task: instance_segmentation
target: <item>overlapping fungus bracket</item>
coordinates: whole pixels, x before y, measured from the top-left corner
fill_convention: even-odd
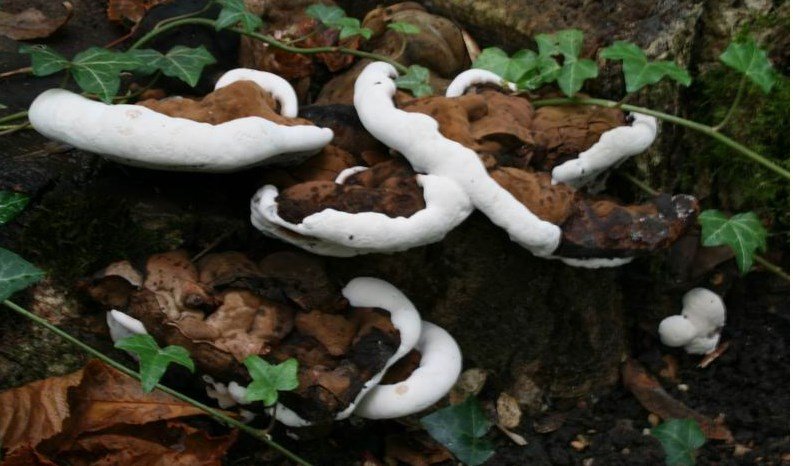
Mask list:
[[[249,355],[256,354],[274,363],[295,357],[299,363],[299,386],[295,391],[282,394],[281,402],[306,420],[316,422],[329,420],[352,403],[364,384],[383,369],[400,344],[400,336],[385,310],[376,308],[352,307],[325,273],[318,262],[304,255],[289,253],[273,253],[257,263],[240,253],[232,252],[208,255],[194,264],[183,250],[150,256],[140,271],[126,261],[113,264],[95,276],[87,288],[89,294],[107,308],[116,308],[141,321],[161,346],[175,344],[188,348],[200,372],[219,380],[247,385],[250,379],[241,362]]]

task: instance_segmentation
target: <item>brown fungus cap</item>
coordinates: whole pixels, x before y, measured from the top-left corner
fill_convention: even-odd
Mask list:
[[[296,390],[282,395],[282,402],[305,419],[315,422],[328,421],[351,403],[366,382],[383,369],[400,344],[400,335],[390,321],[388,312],[380,309],[351,307],[317,261],[305,255],[290,253],[271,254],[257,263],[240,253],[232,252],[207,255],[195,265],[184,250],[150,256],[138,274],[144,281],[129,284],[125,305],[118,309],[139,320],[161,346],[179,345],[188,349],[200,372],[224,382],[236,381],[244,386],[251,381],[241,361],[254,353],[274,363],[293,357],[299,362],[299,385]],[[129,261],[115,264],[96,275],[88,288],[88,293],[109,310],[120,302],[118,281],[136,276]],[[124,275],[112,275],[123,270]]]

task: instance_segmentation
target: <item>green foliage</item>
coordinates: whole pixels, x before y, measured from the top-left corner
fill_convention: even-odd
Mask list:
[[[433,89],[429,82],[429,70],[418,65],[411,65],[408,69],[407,73],[396,78],[395,83],[398,88],[410,90],[415,97],[425,97],[433,94]]]
[[[598,75],[597,63],[589,59],[579,58],[583,43],[583,34],[580,30],[570,29],[560,31],[555,34],[540,34],[535,36],[538,52],[526,49],[520,50],[510,57],[502,50],[496,47],[486,48],[474,62],[473,67],[492,71],[508,81],[516,83],[520,89],[537,89],[543,85],[556,81],[562,91],[568,96],[572,96],[582,88],[585,81]],[[557,58],[558,54],[564,58],[561,65]]]
[[[151,392],[162,377],[171,363],[175,363],[183,366],[194,372],[195,366],[186,348],[179,346],[171,345],[161,349],[153,338],[147,334],[140,334],[125,338],[116,342],[114,347],[135,353],[139,360],[140,371],[142,387],[145,392]]]
[[[192,48],[180,45],[173,48],[164,55],[153,49],[137,49],[126,52],[131,56],[136,58],[141,64],[133,70],[142,74],[150,74],[160,69],[165,76],[178,78],[191,86],[195,86],[199,80],[205,66],[215,63],[215,59],[207,49],[203,46]]]
[[[447,448],[461,461],[467,465],[474,466],[484,463],[494,452],[492,445],[487,439],[483,438],[492,425],[483,412],[477,399],[470,395],[463,403],[446,407],[422,418],[421,423],[433,438]]]
[[[724,52],[720,56],[720,60],[728,66],[740,72],[761,88],[768,95],[777,79],[776,74],[766,52],[758,47],[756,43],[752,40],[748,40],[744,42],[732,42]]]
[[[737,214],[728,219],[725,214],[717,210],[706,210],[699,215],[698,220],[702,227],[702,244],[709,247],[727,245],[733,250],[740,271],[745,274],[750,270],[753,264],[756,250],[764,251],[766,247],[766,240],[767,232],[756,214],[752,212]]]
[[[38,281],[44,276],[44,272],[40,270],[16,254],[3,248],[0,248],[0,301],[5,300],[14,293],[21,290]]]
[[[489,70],[510,82],[517,82],[521,80],[525,74],[534,69],[537,65],[537,54],[530,50],[521,50],[515,53],[512,57],[508,56],[506,52],[497,47],[490,47],[483,50],[472,65],[473,68]]]
[[[196,85],[205,66],[215,63],[215,59],[203,45],[196,48],[191,48],[184,46],[177,46],[173,48],[163,56],[156,62],[158,67],[164,75],[177,78],[192,86]]]
[[[9,191],[0,191],[0,226],[8,222],[23,210],[29,201],[29,197],[25,194]]]
[[[660,441],[666,454],[666,464],[669,466],[694,466],[695,462],[697,449],[706,443],[706,438],[696,421],[692,419],[670,419],[659,425],[651,430],[652,435]]]
[[[623,71],[625,79],[627,92],[634,92],[650,84],[655,84],[666,76],[686,86],[691,85],[691,78],[688,72],[671,61],[649,61],[642,49],[635,44],[623,41],[618,41],[608,47],[601,50],[600,57],[611,60],[622,61]]]
[[[405,22],[390,22],[387,26],[388,28],[400,33],[408,35],[412,35],[420,33],[421,29],[417,26],[411,23]]]
[[[63,56],[46,45],[24,45],[19,48],[19,53],[31,55],[31,65],[33,74],[40,77],[50,75],[62,70],[66,69],[70,66],[70,62]]]
[[[80,88],[87,92],[97,95],[103,101],[109,103],[118,92],[120,85],[120,72],[126,70],[133,70],[142,64],[136,57],[121,52],[117,52],[99,47],[92,47],[75,55],[71,63],[70,70],[72,75]]]
[[[215,29],[218,30],[240,24],[243,30],[249,33],[254,32],[262,26],[263,22],[261,18],[247,10],[243,0],[216,0],[222,7],[218,17],[215,23]]]
[[[298,361],[293,358],[288,359],[275,366],[255,355],[250,355],[243,361],[249,372],[253,380],[247,387],[246,400],[251,402],[256,401],[262,401],[265,406],[269,406],[275,404],[278,399],[278,391],[288,391],[296,389],[299,383],[297,376],[298,365]]]
[[[341,7],[321,4],[315,4],[308,7],[305,11],[307,15],[318,20],[327,27],[339,30],[339,38],[343,39],[357,35],[360,35],[366,39],[371,38],[372,30],[361,26],[358,19],[346,16],[345,12]]]

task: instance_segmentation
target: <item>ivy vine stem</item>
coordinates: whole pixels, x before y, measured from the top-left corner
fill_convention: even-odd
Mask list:
[[[659,119],[683,126],[705,134],[740,153],[746,157],[785,178],[790,180],[790,172],[772,161],[714,129],[713,127],[692,121],[681,117],[646,108],[605,99],[589,98],[552,98],[543,99],[532,102],[535,107],[566,105],[593,105],[610,108],[618,108],[655,117]]]
[[[739,105],[739,104],[744,93],[747,79],[747,75],[745,73],[741,79],[737,92],[729,109],[722,120],[717,125],[713,126],[713,130],[718,132],[721,131],[728,122]]]
[[[18,120],[24,118],[26,118],[28,114],[28,111],[21,111],[16,113],[0,117],[0,124],[6,123],[11,121]]]
[[[158,383],[155,387],[159,390],[179,400],[189,404],[203,411],[221,423],[241,430],[259,440],[301,466],[310,466],[312,465],[271,439],[267,431],[254,428],[231,417],[218,410],[204,404],[181,393]],[[106,364],[123,373],[138,380],[142,379],[139,373],[128,368],[119,362],[102,353],[42,318],[9,300],[4,300],[2,304],[71,343],[87,353],[99,359]]]
[[[755,255],[755,261],[769,271],[790,282],[790,276],[780,267],[772,263],[763,257],[759,255]]]
[[[271,46],[287,52],[310,55],[322,53],[339,53],[386,62],[392,65],[401,73],[407,73],[408,68],[389,57],[379,54],[337,46],[331,46],[307,48],[296,47],[285,44],[276,39],[270,35],[266,35],[255,32],[249,32],[239,28],[223,28],[227,30],[257,39]],[[128,50],[133,50],[139,48],[145,45],[158,35],[171,29],[187,25],[199,25],[207,27],[215,28],[216,21],[204,18],[187,18],[171,22],[149,32],[135,42]]]

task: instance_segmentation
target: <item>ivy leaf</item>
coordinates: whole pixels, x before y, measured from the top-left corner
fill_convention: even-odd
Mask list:
[[[491,47],[483,50],[471,67],[491,71],[508,81],[513,82],[518,82],[529,72],[537,67],[537,53],[526,49],[516,52],[511,58],[501,49],[497,47]]]
[[[141,380],[144,392],[151,392],[155,386],[161,379],[170,364],[175,363],[183,366],[194,372],[196,367],[186,348],[180,346],[172,345],[161,349],[151,335],[145,334],[138,334],[116,341],[114,347],[137,354],[139,360]]]
[[[250,33],[255,31],[263,25],[262,19],[258,16],[247,10],[243,0],[216,0],[223,7],[220,12],[218,17],[215,22],[215,29],[218,30],[228,27],[233,27],[239,23],[244,31]]]
[[[178,78],[193,87],[197,84],[204,67],[211,64],[215,63],[215,59],[207,50],[203,45],[196,48],[191,48],[180,45],[174,47],[157,61],[158,68],[167,76]]]
[[[534,37],[536,44],[537,42],[539,57],[549,57],[560,54],[557,39],[554,35],[548,34],[539,34]]]
[[[49,47],[44,45],[24,45],[19,48],[19,54],[31,54],[31,65],[33,74],[40,77],[50,75],[67,68],[70,66],[70,62],[60,54]]]
[[[28,262],[17,254],[0,247],[0,301],[5,300],[14,293],[25,288],[38,281],[44,276],[44,272]]]
[[[408,35],[412,35],[420,33],[421,29],[417,26],[411,23],[405,22],[390,22],[387,26],[388,28],[400,33]]]
[[[395,82],[398,88],[410,90],[415,97],[425,97],[433,94],[433,89],[429,82],[429,71],[428,69],[418,65],[411,65],[408,69],[407,73],[396,78]]]
[[[24,194],[10,191],[0,191],[0,225],[7,223],[24,209],[29,200],[28,196]]]
[[[321,22],[328,27],[335,27],[331,25],[346,16],[345,12],[341,7],[322,4],[315,4],[305,8],[305,13],[309,16]]]
[[[276,365],[272,365],[258,356],[252,354],[243,361],[254,382],[247,386],[246,401],[262,401],[265,406],[269,406],[275,404],[278,399],[278,391],[288,391],[293,390],[298,387],[299,382],[297,377],[298,361],[293,358],[288,359]]]
[[[627,92],[634,92],[650,84],[655,84],[666,76],[686,86],[691,85],[691,77],[687,71],[671,61],[649,61],[641,48],[630,42],[618,41],[601,51],[600,56],[605,59],[616,60],[621,60],[625,79]]]
[[[461,461],[467,465],[472,466],[480,465],[493,455],[494,451],[490,442],[482,437],[487,433],[492,424],[486,417],[475,397],[469,396],[464,402],[444,408],[422,418],[420,422],[433,438],[451,451]]]
[[[345,12],[341,7],[321,4],[315,4],[308,7],[305,11],[307,15],[318,20],[328,28],[337,29],[340,31],[339,38],[344,39],[356,35],[360,35],[367,39],[371,38],[372,30],[368,28],[362,28],[358,19],[346,16]]]
[[[701,239],[704,246],[716,246],[727,245],[733,250],[740,271],[745,274],[750,270],[753,264],[756,250],[765,251],[767,231],[755,213],[751,212],[737,214],[728,219],[725,214],[717,210],[706,210],[699,215],[698,220],[702,227]]]
[[[558,51],[562,53],[566,60],[578,59],[583,45],[583,31],[576,29],[569,29],[565,30],[559,31],[555,34],[555,40],[558,45]]]
[[[570,61],[566,60],[557,78],[557,81],[562,92],[569,97],[571,97],[582,88],[585,80],[597,77],[598,73],[598,69],[596,63],[589,59],[580,60],[576,59]]]
[[[724,52],[720,56],[720,60],[728,66],[742,73],[761,88],[767,95],[771,90],[776,80],[776,74],[766,52],[758,47],[756,43],[752,40],[744,42],[732,42]]]
[[[133,70],[130,70],[145,75],[151,74],[159,69],[160,60],[161,60],[164,54],[152,49],[135,49],[125,52],[141,63]]]
[[[696,421],[692,419],[671,419],[659,425],[651,430],[652,435],[660,441],[666,454],[666,464],[669,466],[695,466],[695,460],[696,450],[706,442],[706,438]]]
[[[124,70],[133,70],[142,64],[136,57],[125,53],[113,51],[99,47],[92,47],[75,55],[72,61],[70,71],[80,88],[87,92],[98,95],[103,102],[110,103],[120,87],[120,72]]]

